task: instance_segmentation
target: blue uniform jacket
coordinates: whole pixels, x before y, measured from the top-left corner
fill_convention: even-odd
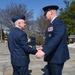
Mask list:
[[[38,51],[36,50],[35,50],[30,47],[29,46],[27,36],[27,34],[18,28],[15,28],[9,33],[8,38],[8,47],[10,52],[11,58],[11,64],[14,65],[19,66],[23,66],[28,65],[30,61],[29,56],[29,54],[34,54]]]
[[[44,60],[50,63],[62,63],[66,61],[68,58],[69,60],[69,53],[67,45],[67,37],[66,30],[66,26],[63,21],[59,18],[57,18],[59,17],[55,18],[53,22],[52,21],[52,25],[51,23],[46,31],[46,37],[45,35],[46,39],[45,37],[45,42],[43,46],[43,50],[45,53],[45,55]]]

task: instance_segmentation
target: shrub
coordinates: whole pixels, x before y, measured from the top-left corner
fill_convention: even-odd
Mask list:
[[[36,39],[36,45],[41,45],[45,42],[44,41],[43,37],[39,37],[37,38]]]

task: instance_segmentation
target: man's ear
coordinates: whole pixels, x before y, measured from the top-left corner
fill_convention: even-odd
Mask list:
[[[20,22],[17,23],[20,24]]]
[[[51,14],[52,16],[53,12],[51,9]]]
[[[20,22],[18,22],[18,26],[20,27]]]

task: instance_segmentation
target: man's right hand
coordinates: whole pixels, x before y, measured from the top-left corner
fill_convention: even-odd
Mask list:
[[[46,54],[41,50],[37,50],[39,51],[35,54],[36,58],[41,58]]]

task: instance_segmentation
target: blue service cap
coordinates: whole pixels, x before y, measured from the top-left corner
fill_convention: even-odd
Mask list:
[[[16,15],[10,19],[14,22],[20,19],[26,20],[25,19],[25,15],[21,14],[17,14],[19,15]]]
[[[52,6],[47,6],[43,7],[44,14],[45,16],[47,12],[51,10],[58,10],[59,8],[59,7],[55,5],[50,5]]]

